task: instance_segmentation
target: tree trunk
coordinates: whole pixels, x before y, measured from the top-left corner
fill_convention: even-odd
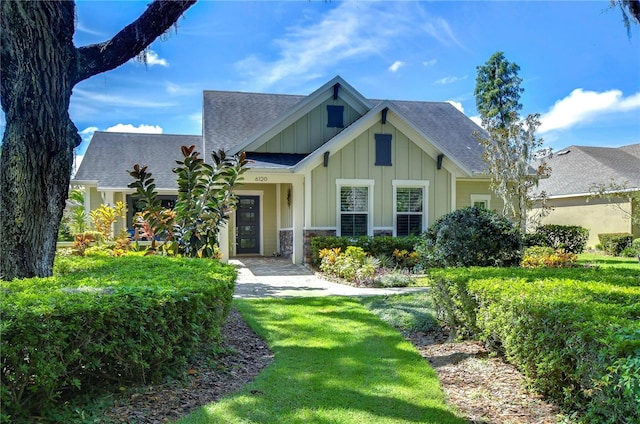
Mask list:
[[[67,196],[74,149],[81,140],[68,114],[72,85],[68,77],[70,68],[75,67],[76,55],[72,40],[74,28],[74,2],[40,2],[2,1],[2,62],[1,95],[7,123],[3,140],[0,165],[0,276],[5,279],[51,275],[55,253],[58,229]]]
[[[155,0],[139,18],[106,42],[80,48],[74,46],[75,3],[71,1],[37,1],[1,0],[0,5],[0,61],[2,68],[0,79],[0,99],[7,121],[0,159],[0,279],[51,276],[58,231],[68,192],[74,148],[82,141],[68,113],[73,86],[78,82],[99,73],[113,69],[137,55],[175,23],[185,10],[194,4],[196,0]]]

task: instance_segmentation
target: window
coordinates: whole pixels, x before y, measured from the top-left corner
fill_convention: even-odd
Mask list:
[[[394,236],[399,236],[420,235],[426,228],[426,201],[429,181],[403,181],[393,180],[394,206]]]
[[[396,195],[396,232],[398,236],[416,235],[422,233],[423,188],[397,188]]]
[[[490,203],[491,195],[486,195],[472,194],[471,197],[471,206],[474,206],[479,208],[490,209]]]
[[[392,147],[391,143],[392,139],[392,134],[375,134],[376,150],[376,155],[375,166],[392,166]]]
[[[337,180],[338,202],[338,227],[340,236],[347,236],[354,237],[370,235],[371,212],[370,208],[372,203],[373,187],[373,180]]]
[[[327,117],[328,115],[327,127],[332,127],[343,128],[344,126],[343,115],[344,117],[344,106],[331,105],[327,105]]]

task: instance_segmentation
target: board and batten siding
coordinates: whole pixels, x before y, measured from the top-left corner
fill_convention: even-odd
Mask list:
[[[341,99],[339,98],[335,100],[331,99],[327,100],[300,119],[286,128],[257,149],[256,152],[275,153],[303,154],[312,152],[352,123],[360,117],[358,112]],[[344,107],[344,128],[327,127],[327,105],[336,105]]]
[[[373,228],[392,228],[394,224],[393,211],[393,180],[402,180],[429,181],[427,204],[428,226],[436,218],[450,211],[451,199],[451,174],[443,168],[437,171],[436,160],[426,153],[404,134],[388,122],[384,125],[378,122],[349,143],[339,151],[330,156],[327,167],[320,165],[311,171],[312,197],[311,225],[316,228],[329,227],[336,227],[336,179],[374,180],[373,207]],[[392,134],[392,166],[375,166],[376,150],[375,134]]]

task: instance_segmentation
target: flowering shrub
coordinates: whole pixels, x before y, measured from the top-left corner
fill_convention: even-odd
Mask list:
[[[353,246],[348,246],[345,252],[341,254],[341,248],[323,249],[319,251],[319,258],[321,259],[320,268],[322,271],[334,276],[358,283],[364,282],[372,278],[379,266],[379,260],[367,255],[362,248]]]
[[[577,254],[566,252],[562,250],[555,250],[550,247],[535,246],[526,248],[521,263],[521,267],[530,268],[546,267],[549,268],[566,268],[574,266],[577,259]]]

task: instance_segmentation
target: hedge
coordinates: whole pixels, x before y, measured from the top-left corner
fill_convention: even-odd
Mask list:
[[[179,376],[189,359],[206,344],[215,344],[230,308],[236,276],[235,268],[212,260],[182,259],[155,256],[114,258],[102,256],[91,258],[58,258],[55,269],[59,273],[49,278],[38,278],[0,282],[0,344],[2,421],[15,421],[30,415],[49,416],[57,403],[71,395],[96,389],[103,390],[115,386],[158,382],[167,376]]]
[[[624,249],[631,247],[633,239],[633,235],[629,233],[603,233],[598,235],[598,237],[603,250],[606,253],[613,256],[619,256]]]
[[[530,279],[518,277],[512,279],[498,278],[474,279],[464,275],[450,276],[445,273],[436,279],[435,289],[436,302],[451,325],[457,327],[459,333],[476,336],[502,353],[527,376],[534,389],[550,397],[569,410],[579,411],[584,421],[590,423],[640,423],[640,279],[629,273],[628,284],[611,284],[601,281],[594,272],[590,281],[565,278]]]
[[[565,252],[579,254],[585,250],[589,236],[589,230],[585,227],[570,225],[559,225],[550,224],[539,226],[534,233],[525,235],[525,244],[528,246],[543,246],[550,247],[556,250],[563,249]]]
[[[393,257],[394,250],[413,252],[416,245],[421,241],[420,237],[414,236],[399,237],[385,236],[378,236],[374,237],[364,236],[356,238],[350,237],[323,236],[321,237],[312,237],[311,242],[312,264],[317,267],[320,265],[319,251],[323,249],[329,249],[340,248],[343,253],[348,246],[360,247],[367,253],[375,257],[383,255]]]

